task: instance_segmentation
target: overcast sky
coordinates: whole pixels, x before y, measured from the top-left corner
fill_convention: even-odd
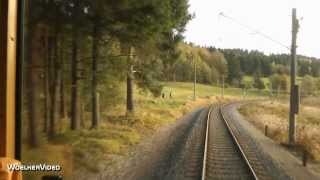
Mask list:
[[[320,0],[221,0],[217,1],[207,0],[190,0],[190,13],[195,13],[196,17],[187,26],[187,30],[185,34],[187,42],[192,42],[199,45],[211,45],[222,48],[240,48],[254,50],[254,49],[262,51],[266,53],[289,53],[289,50],[284,47],[265,38],[251,30],[249,30],[239,24],[243,24],[249,26],[253,29],[268,35],[277,41],[289,47],[291,43],[291,8],[296,6],[298,18],[303,18],[300,22],[300,28],[298,36],[298,54],[317,57],[320,58]],[[236,20],[235,21],[219,16],[220,11]]]

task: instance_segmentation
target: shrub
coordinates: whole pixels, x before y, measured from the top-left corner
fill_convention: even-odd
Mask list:
[[[254,79],[253,87],[261,90],[264,89],[265,89],[265,85],[261,78],[259,76],[255,76]]]
[[[308,75],[306,76],[304,76],[302,80],[300,90],[301,88],[301,95],[304,96],[312,95],[316,89],[316,86],[314,78]]]
[[[283,75],[275,74],[270,77],[270,80],[271,86],[273,90],[277,90],[279,89],[284,91],[288,91],[289,87],[288,77],[287,75]]]

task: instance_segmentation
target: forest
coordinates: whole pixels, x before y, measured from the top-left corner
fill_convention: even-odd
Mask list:
[[[198,82],[206,84],[213,84],[219,86],[223,80],[228,86],[249,89],[267,89],[276,91],[279,89],[284,92],[289,92],[290,61],[290,54],[273,54],[267,55],[261,52],[255,50],[229,49],[224,49],[212,47],[201,47],[190,43],[180,44],[180,56],[174,66],[174,75],[171,81],[192,81],[193,77],[193,71],[192,58],[188,54],[193,53],[197,66]],[[303,95],[309,95],[320,90],[320,59],[298,55],[298,69],[297,71]],[[253,81],[248,82],[244,77],[252,77]],[[263,79],[268,79],[268,82],[264,82]]]
[[[147,89],[157,95],[160,87],[160,72],[171,65],[171,60],[177,56],[177,50],[176,46],[182,39],[186,23],[193,17],[188,13],[188,0],[133,0],[108,1],[102,0],[69,0],[65,1],[59,0],[28,0],[27,4],[25,36],[26,47],[25,54],[26,59],[24,64],[25,122],[27,142],[31,147],[37,147],[39,143],[39,132],[43,132],[50,139],[56,135],[58,124],[66,117],[70,118],[69,129],[76,130],[83,126],[80,110],[86,108],[91,112],[90,128],[97,128],[99,124],[99,106],[108,107],[118,102],[124,96],[118,92],[123,81],[127,84],[126,97],[127,114],[131,114],[134,110],[132,92],[134,83],[143,89]]]
[[[25,106],[24,117],[26,141],[30,147],[38,147],[40,141],[39,132],[43,132],[49,140],[57,135],[57,129],[63,127],[72,130],[82,129],[89,122],[88,128],[93,129],[98,128],[100,120],[99,112],[117,104],[125,104],[128,117],[134,113],[135,107],[133,93],[135,84],[141,91],[150,91],[155,98],[160,97],[163,90],[163,82],[192,82],[196,70],[198,83],[218,85],[225,81],[226,86],[250,89],[250,88],[288,91],[290,55],[284,54],[276,54],[266,55],[262,52],[237,49],[221,49],[213,47],[201,47],[184,41],[183,33],[186,25],[194,16],[188,12],[188,0],[120,0],[116,1],[94,0],[46,0],[28,0],[27,4],[26,23],[26,44],[24,70],[24,78]],[[298,73],[306,96],[320,90],[320,59],[299,56]],[[90,112],[90,119],[84,119],[82,111]],[[253,83],[244,81],[245,76],[253,77]],[[270,83],[263,82],[262,78],[268,78]],[[126,87],[125,93],[120,89]],[[67,122],[60,121],[68,118]]]

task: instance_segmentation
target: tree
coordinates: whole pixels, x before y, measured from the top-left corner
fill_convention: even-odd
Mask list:
[[[320,78],[317,78],[316,81],[316,90],[319,91],[320,91]]]
[[[277,90],[288,91],[289,85],[288,77],[287,75],[283,75],[275,74],[270,77],[270,82],[273,90]]]
[[[259,72],[254,76],[254,78],[253,87],[259,89],[260,90],[265,89],[265,85],[262,79],[261,80],[261,76]]]
[[[300,62],[299,60],[299,64],[298,68],[299,66],[299,71],[298,71],[300,76],[302,76],[302,77],[307,75],[310,74],[311,74],[310,71],[311,70],[310,66],[310,62],[305,60],[301,60]]]
[[[227,81],[231,84],[238,86],[240,86],[243,75],[241,71],[240,62],[239,60],[231,56],[229,59],[227,58],[228,69],[229,75],[228,73]]]
[[[320,61],[318,60],[313,60],[311,63],[311,72],[312,76],[316,77],[320,77]]]
[[[179,59],[180,55],[181,57],[181,52],[179,48],[179,44],[182,40],[183,39],[182,35],[178,34],[177,35],[172,32],[167,32],[169,33],[163,33],[159,40],[160,41],[157,46],[158,46],[159,52],[158,50],[159,58],[162,60],[164,69],[164,78],[168,81],[174,81],[175,79],[174,73],[175,69],[175,65]]]
[[[60,85],[62,77],[61,70],[60,53],[59,55],[60,35],[62,30],[63,20],[64,15],[61,10],[63,4],[59,2],[53,1],[51,0],[46,4],[50,12],[47,12],[47,15],[45,17],[45,22],[49,29],[50,34],[48,38],[48,52],[52,52],[48,54],[48,60],[47,64],[49,65],[48,73],[50,74],[49,78],[48,78],[50,82],[48,83],[50,88],[49,93],[50,91],[50,111],[48,131],[48,137],[51,138],[56,134],[56,120],[60,118],[59,113],[59,94],[61,85]]]
[[[43,36],[44,36],[45,27],[41,25],[43,20],[41,14],[44,6],[43,2],[37,1],[30,1],[30,0],[25,3],[28,9],[27,14],[26,24],[27,28],[26,35],[27,33],[26,40],[26,64],[25,69],[26,67],[26,99],[28,103],[27,110],[28,117],[27,122],[28,145],[33,148],[39,146],[39,139],[38,135],[39,131],[38,123],[39,125],[40,110],[38,107],[40,100],[39,94],[40,94],[40,77],[44,77],[44,74],[41,74],[41,70],[40,72],[38,68],[44,66],[42,62],[43,55],[45,50],[40,48],[45,44]],[[45,113],[43,124],[45,124],[48,119]],[[38,50],[41,49],[41,51]]]
[[[72,80],[71,89],[71,128],[73,130],[75,130],[79,128],[79,101],[78,78],[78,39],[79,33],[75,24],[72,27],[72,52],[71,71],[71,76]]]
[[[162,74],[163,70],[163,66],[162,62],[159,58],[155,57],[149,57],[149,59],[144,61],[141,61],[138,66],[135,67],[139,70],[136,73],[135,79],[136,79],[138,87],[143,88],[141,89],[145,91],[149,90],[155,98],[156,97],[160,97],[163,89],[163,84],[158,80],[161,79]]]
[[[67,114],[66,110],[65,97],[65,87],[64,66],[65,58],[64,60],[65,52],[65,42],[64,38],[65,38],[62,34],[60,44],[60,49],[60,83],[60,117],[58,118],[62,119],[66,118]]]
[[[253,86],[253,84],[251,80],[243,79],[242,80],[240,86],[240,88],[247,90],[247,89],[251,89]]]
[[[70,126],[72,130],[74,130],[78,129],[80,124],[79,120],[80,110],[80,97],[79,78],[80,80],[79,73],[79,40],[80,32],[85,33],[83,32],[88,32],[83,29],[87,23],[85,16],[86,16],[85,10],[84,10],[87,6],[86,2],[85,1],[75,0],[68,0],[67,3],[66,8],[68,12],[69,16],[68,17],[68,22],[70,22],[71,26],[71,82],[71,126]]]
[[[130,49],[135,48],[151,39],[156,40],[159,36],[163,37],[164,34],[173,34],[171,35],[181,34],[184,30],[186,23],[190,20],[191,16],[188,12],[188,0],[154,0],[152,1],[138,0],[126,2],[126,6],[119,6],[124,1],[120,1],[118,5],[117,3],[113,8],[116,13],[114,17],[118,25],[116,31],[113,31],[113,35],[119,39],[122,44],[126,44],[127,48],[125,49]],[[126,110],[130,113],[133,112],[132,87],[132,75],[133,77],[132,68],[133,65],[129,53],[128,64],[127,89],[127,105],[128,109]]]
[[[211,73],[203,74],[206,76],[211,76],[210,79],[211,79],[210,83],[215,82],[216,82],[223,77],[226,77],[228,73],[228,69],[227,62],[223,54],[219,52],[215,52],[205,51],[208,49],[202,49],[204,50],[199,50],[199,54],[201,58],[211,69]]]
[[[261,71],[263,76],[265,77],[269,77],[272,73],[272,61],[266,58],[264,58],[261,63]]]
[[[108,19],[106,14],[104,13],[110,11],[110,9],[107,9],[107,1],[95,0],[91,1],[88,2],[90,2],[88,15],[91,22],[92,28],[91,34],[92,40],[92,62],[91,83],[91,104],[92,118],[92,122],[91,126],[92,128],[96,128],[98,127],[99,117],[98,113],[99,106],[97,98],[97,93],[98,80],[97,75],[99,60],[99,55],[101,40],[103,37],[103,29],[106,28],[106,24]]]
[[[26,87],[27,91],[28,111],[28,144],[32,147],[37,147],[39,144],[38,130],[37,123],[38,125],[39,114],[36,103],[37,103],[37,93],[38,91],[36,87],[37,83],[37,78],[39,74],[35,72],[34,67],[38,66],[37,65],[37,59],[35,56],[35,46],[34,41],[39,38],[34,38],[35,30],[35,28],[34,27],[30,27],[28,33],[28,37],[27,41],[28,47],[27,59],[28,63],[26,75],[26,79],[28,82]]]

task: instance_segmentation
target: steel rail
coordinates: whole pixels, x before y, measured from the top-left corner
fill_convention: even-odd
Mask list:
[[[250,172],[254,178],[254,179],[258,180],[259,179],[256,173],[243,149],[238,139],[233,132],[233,130],[231,128],[230,124],[226,118],[225,117],[225,116],[222,111],[222,107],[219,108],[219,113],[221,114],[222,118],[226,125],[229,132],[232,137],[232,138],[239,150],[242,157],[245,161],[250,170]]]
[[[203,158],[202,173],[202,178],[200,179],[205,180],[206,170],[207,157],[208,141],[209,128],[210,118],[211,113],[213,108],[211,107],[213,106],[209,107],[209,109],[207,117],[206,129],[205,142],[204,153]]]

